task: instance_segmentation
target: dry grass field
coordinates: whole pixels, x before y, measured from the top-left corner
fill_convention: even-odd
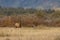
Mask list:
[[[58,28],[60,27],[56,28],[51,27],[53,28],[47,28],[43,29],[45,28],[39,29],[41,28],[37,29],[39,28],[9,28],[5,27],[7,28],[0,28],[0,40],[60,40],[60,28]]]

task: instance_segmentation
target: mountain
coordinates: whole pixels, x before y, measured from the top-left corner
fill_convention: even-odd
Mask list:
[[[42,8],[53,8],[57,7],[55,8],[60,7],[60,0],[0,0],[0,6],[5,7],[19,7],[32,8],[39,8],[37,9]]]

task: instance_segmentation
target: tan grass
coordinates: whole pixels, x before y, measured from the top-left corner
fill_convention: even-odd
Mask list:
[[[56,37],[58,40],[58,35],[60,35],[60,28],[47,28],[49,29],[45,28],[46,29],[42,28],[43,29],[39,28],[41,29],[35,28],[0,28],[0,40],[56,40]]]

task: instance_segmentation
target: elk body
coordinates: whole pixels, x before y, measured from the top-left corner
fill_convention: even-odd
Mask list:
[[[15,27],[18,28],[20,27],[20,23],[15,23]]]

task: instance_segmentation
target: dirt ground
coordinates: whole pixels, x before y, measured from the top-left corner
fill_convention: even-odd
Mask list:
[[[46,29],[42,29],[30,28],[0,28],[0,40],[56,40],[60,39],[60,28],[54,28]]]

